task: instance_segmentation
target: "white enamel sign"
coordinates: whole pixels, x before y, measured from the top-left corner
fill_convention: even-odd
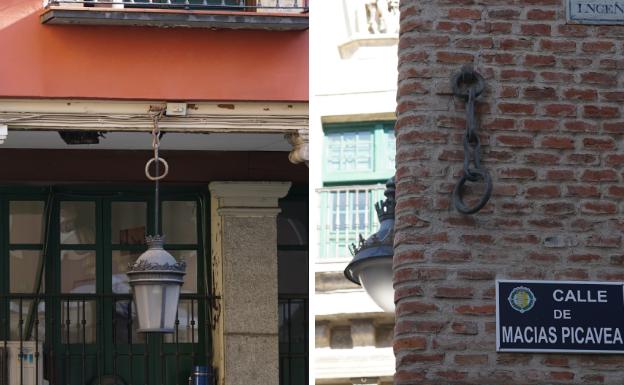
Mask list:
[[[566,0],[567,13],[567,20],[569,23],[584,24],[624,24],[624,0]]]

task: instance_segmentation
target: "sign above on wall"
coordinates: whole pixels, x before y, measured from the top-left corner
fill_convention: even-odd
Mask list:
[[[526,281],[496,280],[496,328],[497,352],[558,352],[591,353],[624,353],[624,283],[610,282],[566,281]]]
[[[624,0],[566,0],[567,13],[567,20],[569,23],[588,24],[624,24]]]

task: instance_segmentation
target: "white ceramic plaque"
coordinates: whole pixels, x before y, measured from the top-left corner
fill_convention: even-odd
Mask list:
[[[567,13],[567,21],[570,23],[585,24],[624,24],[624,0],[566,0]]]

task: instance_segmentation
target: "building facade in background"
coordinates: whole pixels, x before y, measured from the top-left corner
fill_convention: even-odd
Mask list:
[[[307,378],[308,173],[307,169],[308,49],[308,3],[289,1],[228,1],[25,1],[1,0],[0,5],[0,133],[0,341],[0,384],[187,383],[194,365],[214,366],[218,384],[306,384]],[[147,336],[137,331],[136,315],[125,271],[145,249],[144,236],[155,231],[153,186],[144,175],[145,163],[150,158],[155,120],[160,128],[160,154],[169,164],[169,175],[161,182],[160,229],[172,254],[188,263],[174,334]]]
[[[365,237],[377,230],[379,224],[374,208],[375,202],[382,200],[386,180],[394,175],[395,151],[394,133],[398,26],[398,2],[346,0],[315,3],[314,13],[321,22],[314,31],[311,53],[315,74],[312,78],[314,113],[311,119],[311,130],[322,139],[319,143],[322,153],[321,167],[310,177],[316,192],[312,206],[321,214],[311,226],[316,232],[318,249],[313,252],[316,290],[314,308],[316,329],[315,370],[316,384],[337,385],[359,383],[386,384],[391,382],[394,369],[391,341],[394,322],[392,315],[385,313],[359,288],[345,279],[343,272],[351,257],[349,246],[357,241],[360,233]]]
[[[622,188],[624,159],[622,151],[624,84],[621,70],[624,57],[622,17],[618,4],[600,1],[407,1],[401,1],[401,35],[399,45],[399,85],[398,89],[395,263],[396,325],[394,341],[397,370],[395,384],[612,384],[622,384],[622,355],[516,352],[496,352],[496,280],[624,281],[622,250]],[[468,63],[485,78],[485,89],[476,106],[482,165],[492,176],[493,192],[486,206],[474,215],[460,215],[450,197],[463,169],[466,114],[464,101],[453,95],[450,78]],[[482,182],[468,184],[464,199],[472,205],[483,191]],[[594,314],[598,326],[604,319],[600,313]],[[526,307],[511,311],[519,317]],[[512,303],[504,298],[500,307]]]

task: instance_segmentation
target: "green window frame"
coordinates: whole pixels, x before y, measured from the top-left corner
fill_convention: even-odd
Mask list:
[[[320,233],[320,259],[325,262],[349,260],[351,256],[349,250],[350,244],[357,244],[360,233],[365,237],[374,232],[378,225],[378,221],[374,206],[378,201],[383,200],[384,182],[395,174],[395,161],[396,149],[394,135],[394,122],[387,121],[335,124],[324,125],[323,163],[323,187],[319,189],[321,210]]]
[[[180,313],[180,331],[168,336],[151,335],[140,339],[123,339],[116,335],[122,315],[119,310],[128,310],[131,294],[114,291],[113,255],[116,251],[141,254],[146,248],[145,244],[117,242],[112,241],[112,208],[115,203],[145,203],[145,225],[146,233],[152,233],[153,192],[148,188],[118,187],[63,187],[47,188],[27,187],[21,188],[0,186],[0,340],[17,339],[42,343],[39,359],[46,360],[45,377],[53,384],[91,383],[94,377],[112,373],[131,378],[131,383],[142,383],[146,381],[167,384],[186,383],[193,364],[208,364],[211,359],[210,293],[211,283],[209,256],[207,252],[208,196],[205,187],[163,188],[161,198],[161,217],[166,215],[162,207],[177,201],[195,202],[195,229],[197,233],[182,243],[167,243],[166,248],[175,255],[181,252],[196,253],[197,286],[181,296],[181,306],[186,306]],[[93,207],[95,216],[94,235],[81,242],[62,242],[61,210],[64,202],[85,202]],[[34,202],[41,206],[42,222],[49,218],[49,230],[36,239],[11,239],[10,211],[12,202]],[[85,281],[86,287],[94,287],[85,291],[62,292],[62,254],[65,250],[92,254],[95,272],[95,279]],[[36,289],[28,290],[31,285],[21,285],[19,290],[11,290],[11,251],[41,252],[45,257],[45,269],[33,269],[37,275],[43,274],[41,295],[36,294]],[[85,340],[85,322],[94,322],[92,335]],[[132,324],[127,323],[128,337],[132,334]],[[190,306],[182,305],[184,301],[190,302]],[[71,321],[65,329],[65,320]],[[33,307],[33,301],[40,303]],[[0,348],[7,346],[0,342]]]
[[[333,184],[346,184],[369,183],[387,179],[394,174],[395,162],[394,122],[363,122],[365,123],[329,124],[324,126],[323,163],[323,185]],[[364,163],[364,159],[368,159],[368,167],[357,166]]]

